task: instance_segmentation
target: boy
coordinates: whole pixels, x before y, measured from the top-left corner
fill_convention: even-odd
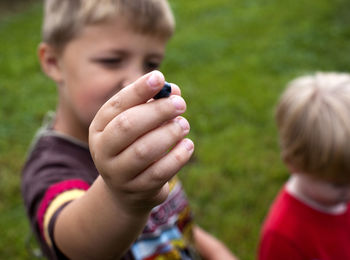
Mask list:
[[[52,259],[197,259],[198,255],[210,259],[235,259],[228,249],[220,242],[192,223],[192,218],[187,199],[175,175],[188,160],[193,152],[194,146],[191,140],[185,138],[189,131],[189,123],[180,115],[187,109],[177,86],[172,83],[172,96],[157,100],[151,99],[164,86],[164,76],[157,69],[162,61],[166,44],[174,30],[174,19],[166,0],[82,0],[78,1],[62,0],[46,0],[43,30],[43,41],[39,47],[39,57],[43,70],[57,84],[59,100],[53,120],[39,132],[23,171],[22,192],[34,232],[45,255]]]
[[[349,209],[350,193],[350,155],[349,151],[350,143],[350,75],[338,73],[318,73],[314,75],[301,77],[291,82],[281,98],[276,110],[276,120],[278,126],[283,160],[291,173],[291,177],[281,191],[272,206],[263,226],[259,252],[259,260],[290,259],[326,260],[337,259],[350,259],[350,213]]]

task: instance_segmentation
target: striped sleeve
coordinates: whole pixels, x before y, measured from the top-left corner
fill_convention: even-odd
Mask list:
[[[53,242],[50,237],[49,232],[49,225],[52,218],[56,212],[69,202],[74,200],[82,196],[90,186],[89,184],[79,179],[72,179],[59,182],[52,185],[47,189],[37,211],[37,222],[39,227],[40,233],[48,245],[52,247]]]

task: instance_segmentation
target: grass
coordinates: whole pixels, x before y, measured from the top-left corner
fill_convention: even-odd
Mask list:
[[[275,0],[204,0],[200,1],[170,0],[177,20],[177,32],[169,45],[166,59],[162,69],[168,80],[180,85],[189,108],[185,115],[191,123],[190,137],[196,143],[196,151],[192,160],[183,170],[180,175],[190,199],[198,223],[225,242],[242,260],[255,259],[260,227],[272,200],[289,175],[280,160],[273,114],[275,104],[286,83],[296,76],[320,70],[349,71],[348,53],[350,52],[349,3],[344,0],[279,1]],[[0,230],[4,230],[0,238],[0,259],[33,259],[24,248],[29,229],[20,194],[20,173],[31,138],[47,110],[54,109],[56,100],[55,85],[42,74],[36,58],[36,47],[40,40],[41,4],[34,3],[22,11],[4,15],[0,19],[0,213]]]

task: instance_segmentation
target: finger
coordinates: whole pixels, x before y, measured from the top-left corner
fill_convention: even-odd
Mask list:
[[[106,126],[103,132],[99,137],[102,144],[104,144],[103,151],[107,157],[115,156],[141,136],[154,129],[161,126],[168,121],[185,112],[186,108],[186,102],[179,96],[174,95],[166,99],[161,99],[137,106],[131,108],[117,116]]]
[[[129,108],[140,104],[145,103],[157,93],[161,89],[164,84],[164,77],[162,73],[158,71],[153,71],[143,76],[131,84],[121,90],[107,101],[99,110],[96,114],[94,119],[90,125],[91,131],[95,131],[99,132],[104,130],[105,126],[116,116]]]
[[[181,91],[180,89],[176,84],[172,83],[167,83],[171,85],[171,94],[169,95],[176,95],[181,96]],[[146,102],[153,102],[154,100],[155,99],[151,99]]]
[[[179,86],[173,83],[170,83],[171,85],[172,90],[171,95],[177,95],[181,96],[181,91],[179,87],[177,87]]]
[[[123,173],[116,177],[119,183],[125,183],[136,177],[139,173],[143,171],[166,154],[170,149],[188,134],[190,127],[186,119],[182,117],[178,117],[175,119],[170,121],[166,124],[148,133],[137,140],[118,155],[114,160],[110,160],[108,167],[110,169],[118,169],[118,172]]]
[[[136,190],[140,192],[151,190],[156,190],[160,188],[166,184],[170,179],[174,177],[183,166],[188,162],[192,155],[194,150],[194,145],[191,140],[186,138],[182,140],[165,156],[155,163],[149,167],[130,182],[129,182],[127,186],[129,190]]]

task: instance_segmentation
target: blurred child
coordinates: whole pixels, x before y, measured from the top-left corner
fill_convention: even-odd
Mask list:
[[[281,98],[276,113],[276,120],[278,126],[283,160],[292,175],[284,186],[273,204],[263,226],[258,256],[260,260],[300,259],[317,260],[350,259],[350,213],[349,209],[350,191],[350,74],[334,73],[316,73],[318,74],[301,77],[291,82]]]
[[[39,58],[44,72],[58,85],[58,104],[51,122],[42,128],[35,140],[23,171],[22,190],[26,208],[36,237],[45,255],[52,259],[196,259],[200,256],[209,259],[235,259],[223,244],[194,224],[188,202],[176,174],[188,161],[194,150],[193,142],[186,138],[190,127],[186,119],[180,116],[186,109],[185,101],[180,97],[180,89],[172,83],[172,96],[154,101],[152,97],[164,86],[164,76],[158,71],[152,71],[159,67],[164,57],[165,45],[174,31],[174,18],[166,0],[46,0],[43,28],[43,41],[39,47]]]

